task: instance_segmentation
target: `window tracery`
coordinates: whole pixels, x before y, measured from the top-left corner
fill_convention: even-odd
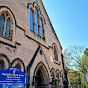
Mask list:
[[[44,25],[44,19],[42,15],[41,14],[39,7],[35,2],[34,5],[35,6],[29,5],[30,21],[30,29],[32,32],[36,32],[34,33],[39,36],[43,39],[45,40],[45,36]]]
[[[11,28],[12,22],[11,17],[8,11],[2,11],[0,14],[0,35],[6,38],[11,39],[12,35],[11,37],[12,32]]]

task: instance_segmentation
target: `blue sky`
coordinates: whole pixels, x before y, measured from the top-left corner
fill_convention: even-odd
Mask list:
[[[53,26],[55,30],[59,40],[63,48],[64,49],[70,45],[80,45],[85,47],[88,48],[88,0],[42,0],[48,14]]]

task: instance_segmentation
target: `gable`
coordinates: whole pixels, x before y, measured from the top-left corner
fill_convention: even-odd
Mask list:
[[[11,0],[7,0],[3,1],[1,4],[0,2],[0,6],[5,6],[9,8],[13,13],[16,19],[16,26],[25,31],[25,35],[26,35],[34,39],[38,42],[39,42],[44,45],[48,47],[51,46],[52,46],[53,43],[57,43],[55,44],[59,46],[58,47],[62,50],[62,48],[58,38],[53,27],[48,15],[46,11],[42,2],[42,0],[13,0],[15,1]],[[30,21],[29,10],[28,6],[31,4],[32,4],[34,8],[34,3],[36,3],[37,4],[39,9],[39,13],[42,17],[44,21],[44,28],[45,32],[44,37],[45,35],[45,41],[42,41],[42,39],[38,37],[38,39],[36,35],[30,32]]]

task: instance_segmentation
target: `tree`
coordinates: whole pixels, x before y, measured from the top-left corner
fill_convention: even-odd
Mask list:
[[[73,45],[72,47],[72,45],[68,47],[64,50],[63,55],[64,53],[64,55],[66,66],[67,67],[75,70],[79,70],[81,62],[80,59],[81,58],[83,54],[84,48],[83,46]]]
[[[68,72],[70,84],[70,86],[80,86],[81,84],[81,76],[79,71],[75,71],[71,69],[68,68],[67,70]]]
[[[66,64],[67,67],[75,70],[80,72],[82,83],[82,84],[86,85],[87,88],[88,86],[88,85],[86,81],[86,76],[85,78],[86,71],[88,68],[88,50],[87,48],[84,52],[84,47],[75,45],[73,46],[69,46],[69,47],[65,49],[63,53],[65,58]],[[84,54],[84,55],[83,56],[83,54]]]
[[[80,68],[81,75],[83,84],[85,84],[88,88],[88,85],[86,79],[85,74],[88,73],[88,50],[87,48],[84,52],[84,54],[81,59],[81,63]]]

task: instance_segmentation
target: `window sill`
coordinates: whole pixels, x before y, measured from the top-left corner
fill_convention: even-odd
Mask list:
[[[5,36],[1,35],[0,36],[0,43],[2,43],[6,45],[8,45],[12,47],[16,47],[16,41],[15,43],[14,39],[6,38]],[[13,37],[13,36],[12,35],[12,37]]]
[[[2,37],[8,40],[12,41],[12,39],[10,38],[5,37],[5,36],[0,34],[0,37]]]
[[[45,47],[48,48],[48,45],[45,38],[41,38],[41,36],[37,35],[34,31],[28,30],[25,31],[25,36],[29,39],[31,39],[36,42],[39,43]]]
[[[30,30],[30,31],[40,39],[43,39],[41,40],[45,41],[45,38],[43,38],[45,37],[41,38],[41,36],[37,35],[34,31]]]
[[[59,61],[54,60],[54,63],[60,65],[61,65],[61,62]]]

